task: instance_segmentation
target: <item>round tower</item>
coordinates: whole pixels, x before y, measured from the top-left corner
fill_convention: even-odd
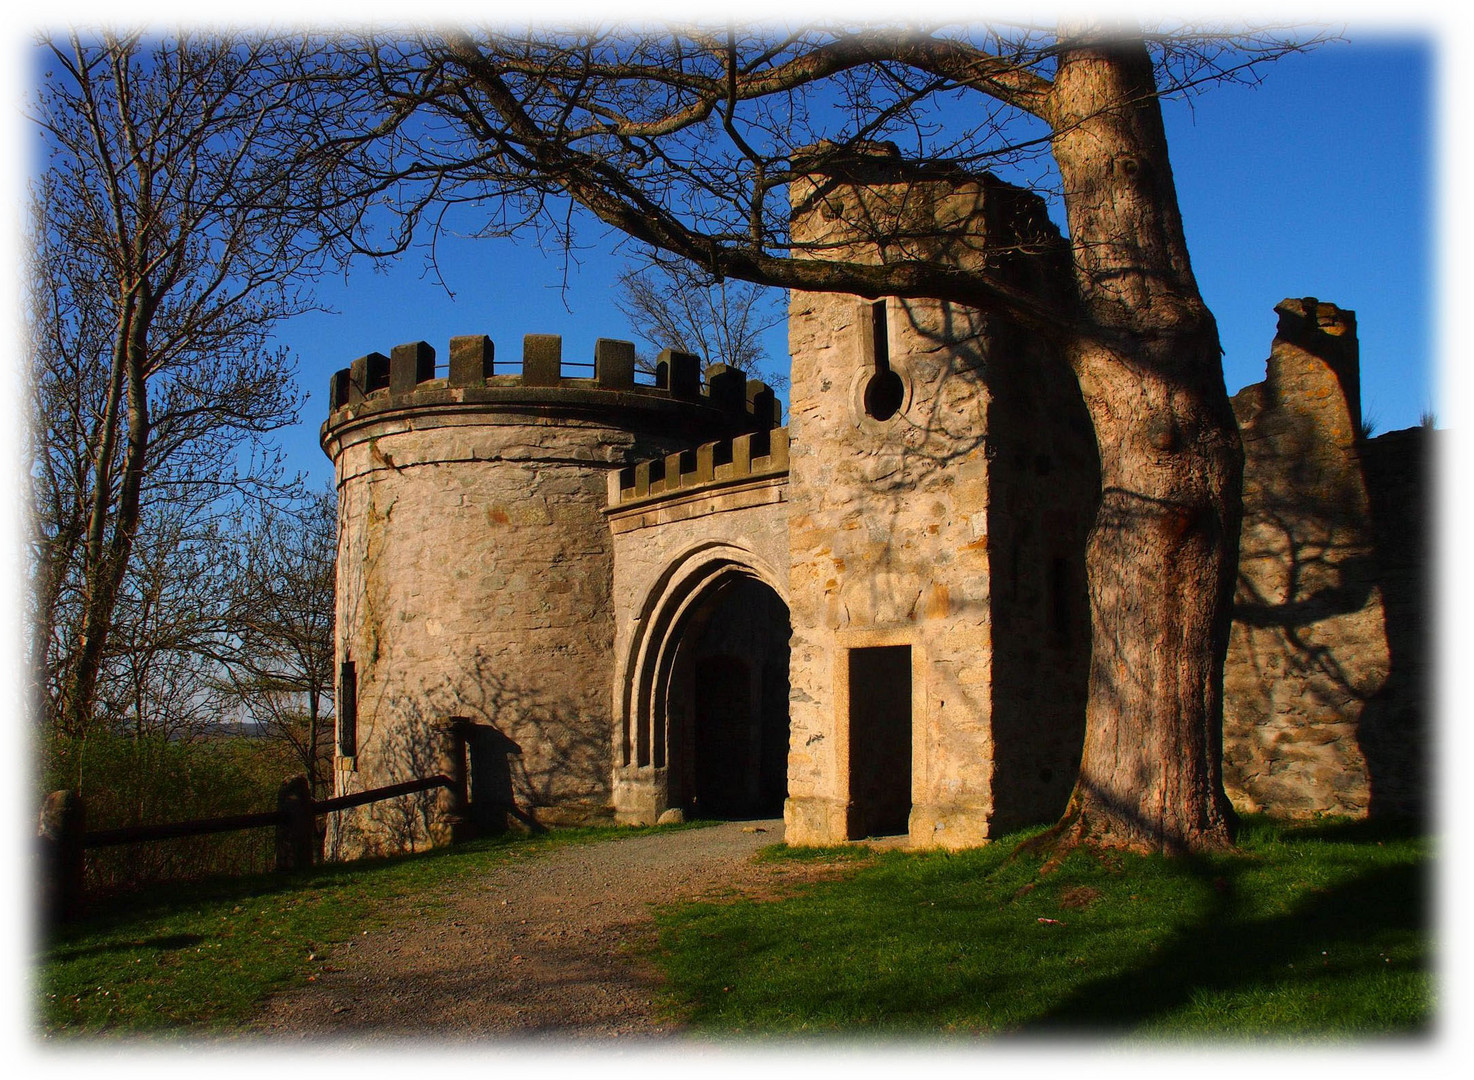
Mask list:
[[[322,427],[321,444],[334,463],[339,497],[336,648],[339,667],[336,793],[345,794],[441,772],[439,724],[451,716],[471,719],[472,801],[482,813],[508,813],[552,823],[605,819],[611,803],[613,643],[612,542],[604,511],[611,474],[631,463],[753,428],[744,375],[715,364],[704,387],[696,356],[663,352],[653,386],[636,383],[633,344],[600,339],[590,376],[564,376],[559,336],[528,335],[519,373],[497,373],[492,341],[482,335],[451,339],[448,370],[437,372],[434,349],[422,341],[360,358],[331,379],[331,414]],[[341,856],[410,849],[438,838],[433,796],[409,796],[334,815],[329,852]]]

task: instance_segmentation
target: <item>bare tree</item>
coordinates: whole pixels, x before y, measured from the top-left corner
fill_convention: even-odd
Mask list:
[[[233,569],[225,636],[219,654],[228,684],[244,708],[268,736],[288,744],[318,793],[324,785],[322,770],[330,740],[334,678],[334,602],[337,531],[337,499],[331,487],[290,511],[268,506],[247,529]]]
[[[263,438],[294,419],[299,401],[287,352],[269,347],[269,333],[279,320],[312,305],[303,285],[322,267],[328,242],[354,230],[354,208],[326,191],[322,174],[300,167],[308,139],[300,116],[315,109],[303,71],[312,48],[306,40],[194,36],[146,42],[137,34],[73,35],[42,40],[47,69],[33,112],[50,157],[36,187],[32,283],[38,425],[32,470],[38,504],[35,569],[38,639],[52,714],[64,732],[81,733],[93,722],[109,641],[151,502],[183,499],[198,509],[231,493],[258,495],[280,477]]]
[[[620,273],[614,302],[630,321],[636,333],[659,349],[669,348],[694,353],[707,361],[723,363],[743,371],[761,375],[773,387],[786,390],[788,378],[774,369],[761,335],[785,319],[784,292],[741,280],[717,280],[689,262],[657,255]]]
[[[187,496],[179,498],[154,498],[144,511],[129,570],[121,585],[98,681],[98,716],[108,730],[140,738],[151,736],[176,739],[204,733],[218,724],[229,700],[213,685],[216,666],[213,654],[227,616],[225,560],[221,557],[228,544],[214,507],[197,505]]]
[[[1198,290],[1185,242],[1158,98],[1221,78],[1251,77],[1255,66],[1305,43],[1263,36],[1227,41],[1200,32],[1144,33],[1134,28],[1077,22],[1053,32],[962,28],[640,31],[459,32],[364,42],[359,93],[384,141],[352,143],[368,176],[424,177],[447,203],[491,207],[484,232],[504,234],[531,226],[567,233],[570,203],[652,248],[686,259],[710,275],[793,289],[938,299],[971,306],[1053,342],[1072,366],[1097,432],[1103,496],[1088,548],[1093,641],[1084,758],[1060,838],[1153,850],[1207,850],[1232,843],[1234,815],[1221,789],[1221,673],[1228,636],[1239,524],[1242,453],[1222,374],[1217,327]],[[913,170],[1034,165],[1053,169],[1066,212],[1073,272],[1067,295],[1040,295],[990,264],[962,267],[936,262],[906,236],[875,234],[868,260],[790,236],[787,188],[797,177],[816,177],[821,195],[861,145],[893,140]]]
[[[186,689],[180,674],[201,664],[201,650],[219,628],[219,517],[239,508],[241,484],[263,484],[265,495],[277,490],[276,469],[269,459],[259,456],[255,467],[232,459],[244,436],[227,425],[194,427],[187,438],[155,441],[149,480],[140,493],[137,524],[127,571],[117,582],[108,638],[100,658],[94,695],[96,719],[111,729],[170,734],[209,711],[201,696]],[[106,310],[95,305],[73,305],[64,278],[62,260],[49,250],[43,229],[31,251],[30,299],[32,422],[29,426],[32,502],[31,591],[33,692],[40,714],[59,721],[81,642],[90,569],[86,543],[90,513],[97,499],[97,450],[105,425],[109,368],[95,359],[107,349]],[[178,371],[155,380],[162,398],[153,411],[158,433],[174,432],[171,384]],[[115,497],[119,479],[116,472],[103,480]],[[291,369],[285,369],[281,386],[290,385]]]

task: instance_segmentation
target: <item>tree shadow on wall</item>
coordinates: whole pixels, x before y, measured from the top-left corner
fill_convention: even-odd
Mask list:
[[[1432,569],[1438,562],[1429,538],[1436,535],[1438,507],[1434,492],[1436,440],[1443,437],[1430,425],[1386,433],[1359,445],[1368,487],[1391,667],[1384,691],[1385,707],[1375,742],[1375,757],[1382,769],[1382,782],[1374,787],[1374,797],[1380,791],[1386,804],[1425,822],[1437,800],[1429,760],[1432,748],[1433,694],[1429,680],[1437,657],[1430,628],[1437,626],[1440,596],[1431,589]]]
[[[339,859],[351,852],[356,857],[376,857],[418,850],[428,845],[444,813],[449,809],[446,792],[435,790],[404,795],[334,814],[334,828],[330,830],[329,859]],[[378,774],[371,786],[380,786],[429,777],[443,772],[442,734],[435,726],[440,717],[429,714],[412,701],[400,700],[396,711],[400,721],[386,732],[376,725],[369,737],[360,743],[360,754],[371,749],[378,764]]]
[[[459,669],[455,679],[418,686],[390,685],[381,697],[373,727],[361,743],[360,754],[375,761],[383,784],[438,774],[449,768],[449,742],[442,725],[451,717],[464,717],[472,723],[467,740],[472,820],[480,827],[494,832],[507,827],[509,817],[530,829],[574,821],[601,821],[609,818],[609,779],[612,736],[607,717],[590,717],[570,695],[559,694],[554,657],[550,657],[547,685],[535,689],[513,681],[479,648]],[[450,793],[436,790],[371,805],[340,827],[367,853],[389,853],[424,846],[450,808]]]
[[[1426,775],[1420,718],[1407,702],[1406,651],[1391,649],[1393,615],[1380,591],[1383,574],[1356,451],[1328,448],[1312,427],[1282,425],[1265,437],[1246,439],[1246,496],[1234,617],[1236,624],[1233,664],[1248,666],[1265,693],[1284,688],[1286,677],[1297,681],[1313,721],[1351,720],[1366,767],[1372,814],[1418,814]],[[1240,729],[1269,722],[1276,710],[1271,700],[1239,696],[1229,726]],[[1249,776],[1263,769],[1246,740],[1231,767]]]
[[[551,821],[553,808],[573,807],[575,813],[601,819],[608,816],[613,730],[607,701],[601,714],[590,715],[586,706],[569,693],[560,693],[557,656],[548,656],[544,680],[536,686],[507,677],[478,646],[455,685],[428,691],[431,706],[470,718],[477,727],[474,738],[484,767],[499,770],[495,778],[483,775],[485,790],[511,791],[511,805],[539,820]]]
[[[1369,702],[1377,696],[1384,681],[1378,672],[1370,679],[1349,669],[1347,662],[1358,658],[1357,643],[1315,641],[1310,632],[1325,627],[1330,620],[1362,611],[1372,599],[1376,584],[1375,562],[1363,544],[1339,542],[1306,520],[1307,516],[1294,507],[1280,513],[1256,507],[1249,515],[1258,534],[1274,533],[1278,542],[1242,552],[1241,565],[1280,555],[1283,579],[1267,589],[1249,573],[1240,571],[1234,606],[1234,620],[1246,627],[1276,631],[1274,639],[1287,658],[1290,673],[1320,676],[1306,686],[1320,705],[1332,710],[1350,700]]]
[[[986,370],[991,399],[988,412],[990,476],[989,532],[995,546],[989,592],[994,632],[992,702],[995,737],[995,828],[1000,833],[1060,818],[1077,781],[1084,741],[1091,661],[1091,619],[1086,548],[1100,500],[1100,468],[1093,425],[1075,377],[1065,364],[1015,327],[1000,322]]]
[[[962,500],[965,472],[984,479],[986,494],[971,545],[986,547],[986,580],[968,584],[968,596],[946,598],[949,616],[987,626],[988,651],[957,666],[987,665],[983,680],[963,676],[952,695],[971,681],[981,699],[950,701],[958,716],[985,715],[991,730],[991,830],[998,834],[1060,817],[1079,773],[1089,680],[1090,626],[1086,542],[1099,500],[1099,464],[1092,423],[1072,371],[1048,346],[1003,320],[952,305],[900,303],[907,334],[921,345],[901,358],[919,392],[878,445],[899,450],[899,468],[872,487],[876,495],[891,497],[890,535],[927,500],[929,490],[950,484]],[[876,560],[882,573],[892,570],[889,549]],[[955,558],[951,550],[936,551],[939,566]]]

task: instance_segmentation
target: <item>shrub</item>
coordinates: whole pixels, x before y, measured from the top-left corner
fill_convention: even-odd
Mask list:
[[[52,738],[43,750],[42,792],[70,788],[82,795],[88,831],[139,825],[148,825],[274,810],[279,785],[293,770],[293,764],[276,743],[236,734],[173,739],[157,735],[127,736],[95,733],[84,738]],[[274,852],[274,832],[268,828],[94,849],[87,853],[86,892],[93,898],[166,881],[193,880],[219,874],[249,873],[271,869]]]

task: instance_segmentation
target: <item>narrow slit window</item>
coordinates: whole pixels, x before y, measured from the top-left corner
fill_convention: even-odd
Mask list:
[[[341,757],[356,757],[357,721],[356,668],[354,661],[346,660],[340,664],[338,726],[338,752]]]
[[[886,300],[878,300],[870,305],[874,361],[877,372],[889,370],[889,352],[887,310]]]
[[[890,366],[888,323],[886,300],[880,300],[870,304],[870,314],[873,362],[874,370],[864,389],[863,404],[865,413],[872,418],[883,422],[891,419],[899,412],[904,401],[904,384]]]

